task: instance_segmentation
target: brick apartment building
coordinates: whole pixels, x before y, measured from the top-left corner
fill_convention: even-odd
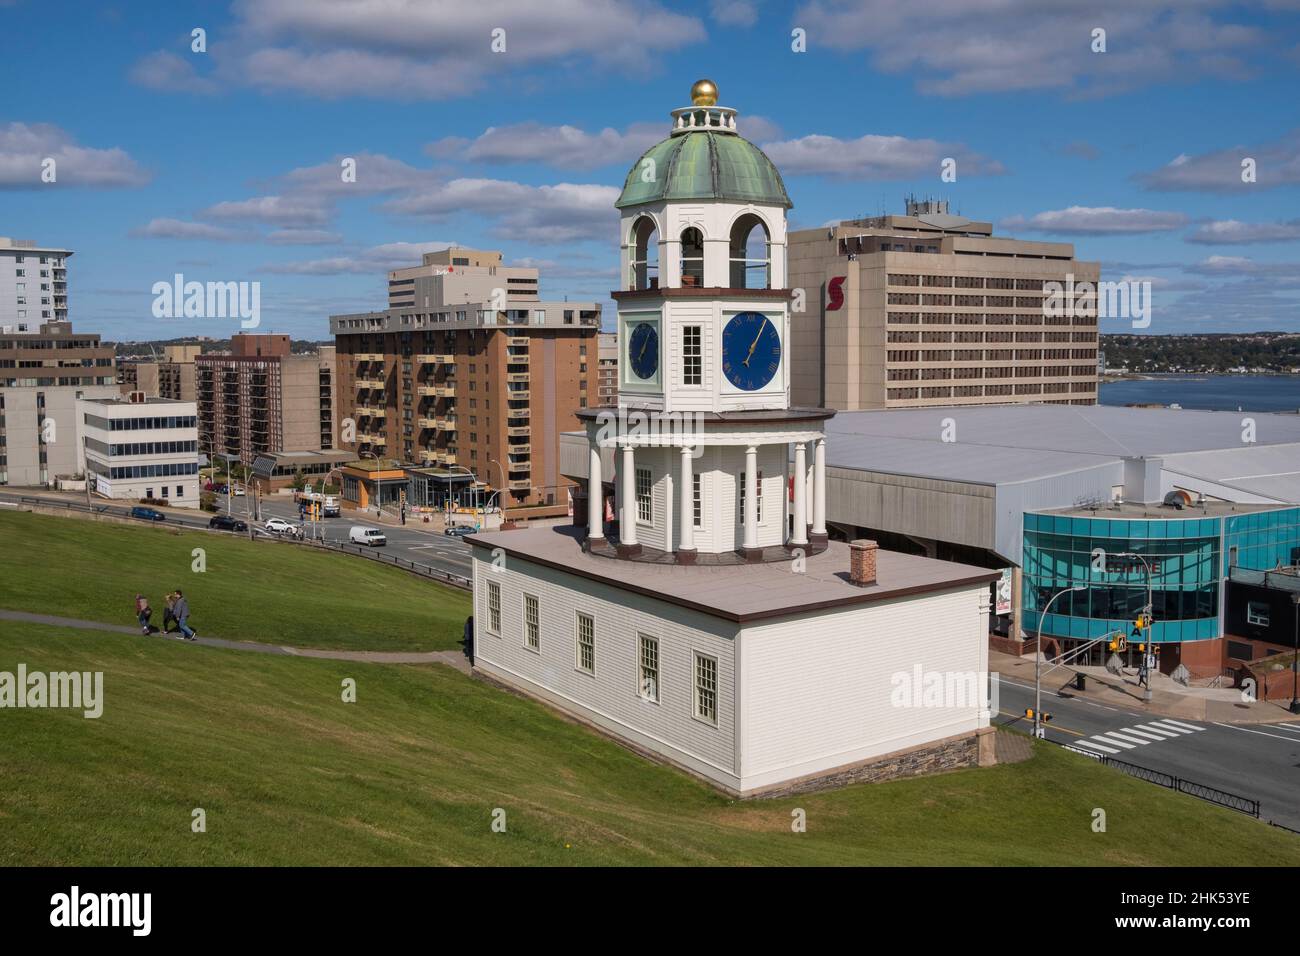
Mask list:
[[[230,352],[198,354],[195,359],[200,448],[205,454],[227,456],[251,465],[258,454],[269,452],[328,449],[335,447],[334,416],[334,358],[332,346],[322,347],[317,354],[292,354],[288,334],[239,334],[232,337]]]
[[[543,301],[538,298],[538,269],[504,267],[501,252],[460,249],[425,254],[421,266],[390,272],[390,308],[380,312],[330,316],[337,352],[336,418],[341,446],[354,449],[359,456],[436,467],[466,475],[500,493],[502,506],[564,505],[570,482],[559,473],[559,433],[580,427],[574,410],[597,403],[599,304],[594,302]]]
[[[992,224],[949,215],[947,202],[908,200],[907,215],[843,221],[833,227],[791,232],[788,239],[789,284],[806,290],[806,309],[792,312],[792,402],[850,410],[905,407],[1020,403],[1097,404],[1098,331],[1096,306],[1074,308],[1073,315],[1045,315],[1045,282],[1099,282],[1099,263],[1076,261],[1072,244],[1026,241],[992,236]]]

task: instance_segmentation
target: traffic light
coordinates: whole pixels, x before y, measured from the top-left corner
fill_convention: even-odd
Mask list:
[[[1039,719],[1044,723],[1049,722],[1052,718],[1051,714],[1044,712],[1039,712]],[[1026,708],[1025,713],[1025,718],[1032,720],[1035,713],[1033,708]]]

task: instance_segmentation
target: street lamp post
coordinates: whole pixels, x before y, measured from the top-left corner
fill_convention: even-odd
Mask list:
[[[1300,714],[1300,695],[1297,691],[1300,686],[1300,674],[1297,663],[1300,658],[1300,592],[1292,592],[1291,597],[1293,605],[1293,616],[1295,620],[1295,637],[1292,666],[1293,676],[1293,697],[1288,711],[1292,714]]]
[[[1117,556],[1127,558],[1134,558],[1142,562],[1147,576],[1147,601],[1142,613],[1147,629],[1151,635],[1143,642],[1146,649],[1142,652],[1144,656],[1141,667],[1147,669],[1147,679],[1144,689],[1144,702],[1150,703],[1152,699],[1152,694],[1150,668],[1146,667],[1148,658],[1154,659],[1154,651],[1153,642],[1154,632],[1152,624],[1153,608],[1153,591],[1152,568],[1146,557],[1134,552],[1124,552]]]
[[[501,480],[501,484],[498,489],[496,496],[500,500],[500,495],[506,488],[506,484],[505,470],[502,464],[498,461],[489,459],[489,464],[495,463],[500,470]],[[502,506],[502,522],[505,522],[504,509]]]
[[[1042,648],[1042,632],[1043,622],[1048,613],[1053,602],[1063,594],[1071,592],[1078,592],[1086,589],[1086,585],[1076,585],[1060,590],[1050,598],[1039,617],[1037,632],[1037,644],[1035,658],[1035,702],[1033,731],[1035,739],[1043,736],[1041,716],[1041,670],[1043,653]]]

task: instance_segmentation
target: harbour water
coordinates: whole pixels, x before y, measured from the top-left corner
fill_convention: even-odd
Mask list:
[[[1100,403],[1104,405],[1153,404],[1176,404],[1188,409],[1272,412],[1297,412],[1300,408],[1300,375],[1169,375],[1104,383],[1100,387]]]

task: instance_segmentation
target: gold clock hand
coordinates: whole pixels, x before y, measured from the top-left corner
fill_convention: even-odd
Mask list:
[[[646,350],[648,346],[648,335],[643,342],[642,347],[637,356],[637,360],[640,361],[643,357]]]
[[[759,332],[748,350],[747,357],[743,364],[748,367],[750,359],[752,358],[758,343],[762,336],[764,329],[761,326]]]

